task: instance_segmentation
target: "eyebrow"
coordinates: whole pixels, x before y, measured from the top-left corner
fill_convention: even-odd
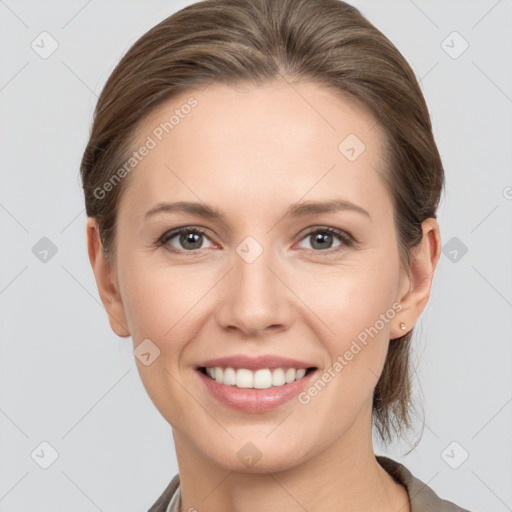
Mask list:
[[[343,211],[354,211],[370,218],[372,218],[368,211],[357,205],[343,199],[333,199],[328,201],[316,202],[311,201],[292,204],[285,212],[284,217],[299,218],[326,212]],[[217,219],[226,222],[226,217],[221,211],[216,208],[203,203],[181,201],[172,203],[159,203],[146,212],[144,216],[145,219],[162,212],[182,212],[210,219]]]

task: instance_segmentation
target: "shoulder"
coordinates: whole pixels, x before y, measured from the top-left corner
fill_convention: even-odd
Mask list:
[[[158,499],[152,506],[147,512],[167,512],[169,505],[179,486],[179,474],[176,474],[163,492]]]
[[[384,456],[376,456],[379,463],[393,478],[404,486],[407,490],[411,504],[411,512],[470,512],[460,507],[449,501],[440,498],[432,489],[419,479],[413,476],[406,467],[394,460]]]

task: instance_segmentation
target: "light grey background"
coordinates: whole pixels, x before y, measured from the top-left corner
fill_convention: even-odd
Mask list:
[[[98,93],[117,62],[139,35],[191,1],[39,1],[0,0],[0,45],[1,159],[0,218],[2,233],[0,287],[1,342],[0,357],[0,512],[76,511],[142,512],[154,502],[177,471],[171,429],[148,398],[136,370],[130,339],[119,339],[110,329],[95,284],[86,249],[84,204],[78,173]],[[512,321],[512,0],[450,1],[356,1],[352,2],[399,47],[419,78],[430,109],[436,137],[446,171],[447,187],[439,212],[444,251],[436,273],[430,302],[419,323],[414,344],[418,369],[415,392],[424,405],[425,427],[421,444],[408,456],[406,444],[387,452],[376,443],[375,451],[398,459],[441,496],[473,511],[512,511]],[[45,60],[30,46],[45,30],[58,42],[58,49]],[[32,250],[43,236],[49,238],[58,251],[43,263]],[[47,442],[59,453],[56,461],[45,470],[39,464],[50,461],[51,450],[40,443]],[[470,47],[455,59],[466,40]]]

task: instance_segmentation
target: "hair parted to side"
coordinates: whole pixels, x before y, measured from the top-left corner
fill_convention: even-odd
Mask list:
[[[354,7],[339,0],[204,0],[185,7],[156,25],[135,42],[118,64],[105,84],[97,103],[89,141],[83,155],[80,172],[82,178],[87,216],[97,218],[103,250],[109,265],[115,260],[115,239],[116,215],[120,198],[130,178],[129,174],[103,196],[97,193],[115,174],[127,159],[137,127],[162,102],[181,92],[196,89],[211,82],[230,84],[263,84],[282,79],[290,83],[313,82],[333,88],[373,114],[385,136],[382,175],[393,201],[395,223],[402,266],[408,272],[411,251],[422,239],[421,222],[430,217],[435,217],[444,183],[444,170],[433,135],[429,112],[413,71],[398,49]],[[373,422],[382,441],[386,444],[410,428],[412,412],[410,354],[412,330],[404,336],[391,340],[385,364],[373,395]]]

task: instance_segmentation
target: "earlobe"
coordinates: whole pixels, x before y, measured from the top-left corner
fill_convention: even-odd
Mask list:
[[[103,253],[98,224],[95,218],[88,216],[86,228],[88,251],[89,258],[94,274],[99,294],[104,307],[107,312],[110,325],[116,335],[122,337],[129,337],[130,333],[127,327],[127,322],[121,297],[116,287],[114,269],[107,262],[104,253]]]
[[[392,339],[400,337],[410,331],[419,318],[425,308],[430,296],[434,272],[440,257],[441,249],[440,231],[438,221],[434,218],[428,218],[422,224],[423,237],[421,242],[413,251],[409,270],[408,285],[409,291],[399,298],[402,308],[399,315],[396,318],[396,325],[392,327],[390,335]],[[406,328],[402,329],[400,324],[405,324]]]

